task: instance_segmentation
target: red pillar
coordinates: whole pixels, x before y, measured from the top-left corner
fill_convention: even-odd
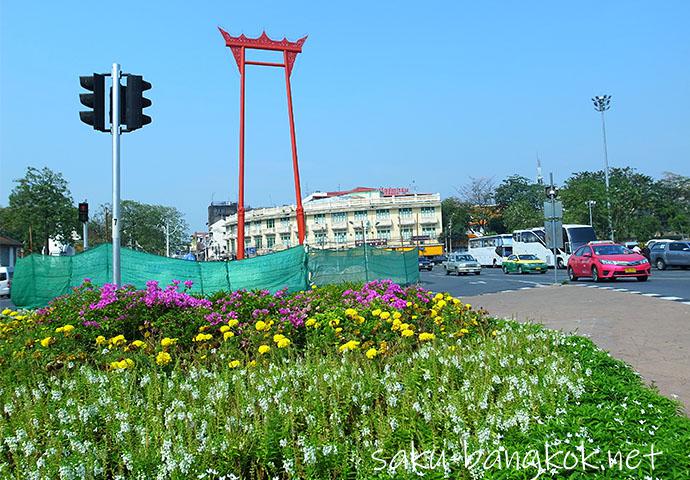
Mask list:
[[[291,141],[296,200],[296,216],[298,231],[298,240],[300,245],[304,244],[305,232],[305,225],[304,212],[302,204],[301,192],[297,153],[294,120],[291,94],[290,73],[288,66],[288,52],[284,49],[284,58],[287,98]]]
[[[236,247],[238,260],[244,259],[245,255],[245,235],[244,231],[245,219],[244,196],[244,132],[245,114],[244,116],[245,104],[245,48],[241,47],[240,72],[241,76],[240,89],[240,116],[239,139],[239,188],[238,195],[237,224],[237,243]]]

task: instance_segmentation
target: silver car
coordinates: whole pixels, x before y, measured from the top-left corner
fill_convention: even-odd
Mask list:
[[[653,245],[650,251],[650,263],[656,266],[658,270],[663,270],[668,267],[673,266],[678,266],[684,269],[690,268],[690,242],[686,241],[674,241],[672,242],[660,242]]]
[[[481,270],[481,266],[477,260],[472,255],[465,253],[457,253],[448,255],[448,259],[445,264],[446,275],[450,275],[451,271],[458,275],[465,275],[469,273],[473,273],[480,276]]]

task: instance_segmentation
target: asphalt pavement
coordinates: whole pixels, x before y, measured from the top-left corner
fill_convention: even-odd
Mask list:
[[[504,274],[501,269],[484,268],[480,275],[469,274],[465,276],[445,275],[445,269],[441,266],[435,266],[433,270],[420,272],[420,281],[424,288],[434,291],[448,292],[455,296],[472,296],[509,291],[524,290],[556,284],[570,283],[565,270],[558,270],[555,277],[552,269],[544,274]],[[589,279],[582,279],[571,284],[607,290],[627,291],[645,296],[656,297],[681,302],[690,302],[690,270],[673,269],[661,271],[653,269],[650,279],[645,282],[640,282],[635,279],[619,279],[612,281],[596,283]]]

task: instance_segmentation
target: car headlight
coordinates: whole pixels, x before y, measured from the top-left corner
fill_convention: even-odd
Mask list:
[[[600,263],[607,265],[616,265],[617,263],[616,261],[608,260],[600,260]]]
[[[640,259],[640,264],[642,265],[647,264],[650,262],[645,258],[641,260]]]

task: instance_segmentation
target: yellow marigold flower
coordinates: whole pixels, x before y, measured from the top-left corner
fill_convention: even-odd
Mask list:
[[[271,348],[270,346],[266,345],[261,345],[260,347],[259,345],[258,352],[261,354],[265,354],[269,352]]]
[[[95,340],[96,344],[97,345],[101,345],[105,343],[106,343],[106,341],[105,337],[101,335],[102,336],[97,336]]]
[[[435,335],[432,333],[431,333],[424,332],[419,334],[419,340],[422,341],[426,341],[435,339]]]
[[[7,308],[5,308],[2,312],[3,315],[9,315],[12,311],[11,309]]]
[[[360,324],[364,323],[365,319],[363,316],[357,316],[356,319],[357,319],[357,323]]]
[[[433,318],[437,316],[438,314],[438,312],[434,309],[433,308],[430,312],[431,319],[432,318]]]
[[[414,320],[418,318],[418,316],[417,315],[413,315],[411,318]]]
[[[228,366],[231,368],[236,368],[240,366],[241,364],[242,363],[238,360],[233,360],[229,362]]]
[[[254,367],[256,364],[257,363],[256,360],[250,360],[252,361],[248,362],[248,366],[250,367]]]
[[[356,310],[352,308],[349,308],[345,310],[345,314],[348,316],[352,317],[356,315],[357,313],[357,311]]]
[[[380,314],[380,318],[383,320],[386,320],[391,317],[391,314],[389,312],[385,311]]]
[[[407,308],[408,307],[412,306],[412,302],[408,301],[406,303]]]
[[[457,305],[461,303],[461,301],[459,299],[455,298],[452,299],[454,305]]]
[[[109,364],[111,369],[118,369],[119,367],[119,363],[118,361],[114,361]]]
[[[287,338],[281,338],[277,343],[278,348],[283,348],[288,347],[291,343],[291,341]]]
[[[316,322],[316,319],[312,318],[309,318],[305,323],[306,326],[309,327],[313,326]]]
[[[469,310],[470,308],[471,310],[471,305],[469,304],[465,304],[465,308]]]
[[[13,317],[14,317],[18,315],[18,312],[16,311],[12,311],[8,314]]]
[[[335,329],[335,333],[339,333],[342,332],[343,328],[342,330],[342,327],[339,327]]]
[[[392,316],[394,320],[395,319],[399,319],[403,316],[402,315],[400,312],[396,311],[397,312],[394,312]]]
[[[434,296],[434,300],[438,300],[436,301],[443,299],[444,295],[442,293],[438,293]]]
[[[275,334],[273,337],[273,341],[277,343],[279,341],[284,338],[287,338],[284,335],[280,334]]]
[[[352,340],[344,344],[339,347],[339,351],[342,352],[353,350],[357,349],[360,343],[360,342]]]
[[[228,321],[228,326],[231,328],[237,326],[239,323],[239,321],[235,319],[232,319]]]
[[[122,335],[118,335],[114,337],[112,337],[109,341],[109,343],[113,346],[118,346],[126,343],[126,338]]]
[[[161,366],[166,365],[171,362],[172,359],[170,354],[168,352],[162,351],[157,354],[156,359],[156,363]]]
[[[493,330],[491,334],[493,335],[491,336],[497,336],[498,332],[497,330]]]
[[[226,341],[231,338],[234,337],[234,332],[230,331],[225,331],[223,335],[224,341]]]
[[[472,323],[474,326],[478,326],[478,323],[476,319],[472,319]]]
[[[177,338],[172,338],[166,337],[162,339],[161,342],[162,347],[166,348],[171,346],[175,344],[177,342]]]
[[[378,353],[378,352],[375,348],[371,348],[366,352],[366,356],[370,359],[374,358]]]
[[[329,320],[329,325],[332,327],[339,325],[340,321],[340,319],[336,319]]]
[[[231,329],[230,328],[228,325],[224,325],[220,327],[220,332],[223,333],[227,332]]]
[[[125,369],[133,367],[135,364],[133,360],[131,359],[127,358],[120,361],[115,361],[110,364],[111,368],[118,369]]]
[[[456,350],[456,346],[454,345],[452,345],[448,347],[448,351],[449,349],[452,353],[453,352]]]
[[[61,332],[65,334],[69,334],[70,332],[74,330],[75,327],[72,325],[68,324],[61,327],[60,327],[55,330],[57,334]]]
[[[469,330],[465,328],[461,328],[458,333],[459,336],[470,333],[469,332]]]
[[[372,311],[372,315],[376,317],[380,315],[381,314],[381,310],[377,308],[378,309],[376,309]]]
[[[257,321],[255,327],[257,331],[263,331],[267,329],[267,324],[263,321],[259,320],[261,321]]]
[[[41,346],[46,347],[48,347],[50,344],[54,343],[54,338],[51,336],[47,336],[49,337],[46,337],[40,341]]]
[[[204,326],[200,326],[198,330],[199,332],[203,332],[207,330],[210,327],[207,325],[202,325]]]
[[[405,337],[409,337],[414,335],[414,333],[412,330],[408,329],[402,331],[402,336]]]
[[[447,303],[443,300],[441,300],[437,302],[436,306],[439,308],[443,308],[446,304]]]
[[[207,334],[199,333],[198,335],[194,337],[193,341],[198,342],[203,342],[212,339],[212,335],[211,334]]]
[[[26,318],[26,316],[24,315],[18,315],[14,318],[17,320],[22,320]]]
[[[131,342],[130,346],[136,348],[141,348],[145,346],[145,342],[144,342],[140,340],[136,340],[132,342]]]
[[[400,327],[401,330],[404,330],[411,329],[410,325],[406,323],[401,323],[399,327]]]

